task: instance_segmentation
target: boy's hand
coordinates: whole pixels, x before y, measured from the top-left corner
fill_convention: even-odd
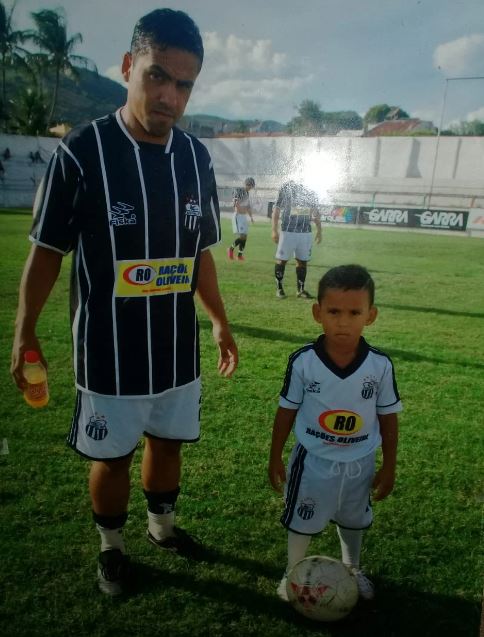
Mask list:
[[[395,479],[395,472],[393,469],[389,470],[382,467],[377,471],[372,486],[375,491],[373,498],[376,501],[382,500],[389,495],[392,491],[394,487]]]
[[[276,492],[281,493],[283,492],[283,485],[286,481],[286,473],[284,464],[281,458],[274,460],[270,460],[268,473],[270,482],[272,487]]]

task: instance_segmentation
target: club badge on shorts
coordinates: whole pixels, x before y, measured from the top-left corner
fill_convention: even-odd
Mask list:
[[[100,416],[96,414],[90,418],[89,422],[86,426],[86,434],[91,438],[96,441],[100,441],[105,439],[108,434],[107,422],[104,416]]]

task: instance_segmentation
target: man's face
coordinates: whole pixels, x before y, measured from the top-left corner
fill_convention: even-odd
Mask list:
[[[200,69],[200,62],[194,54],[180,49],[168,47],[164,50],[153,47],[144,52],[133,56],[127,52],[124,57],[122,68],[123,75],[128,84],[128,96],[127,103],[123,110],[123,116],[130,131],[137,140],[164,144],[168,139],[171,129],[183,114]]]

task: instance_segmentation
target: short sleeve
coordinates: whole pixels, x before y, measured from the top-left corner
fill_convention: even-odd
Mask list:
[[[282,407],[297,409],[303,401],[304,393],[304,385],[301,361],[301,358],[291,355],[288,362],[284,379],[284,383],[280,393],[279,405]]]
[[[30,235],[31,242],[49,248],[66,255],[75,247],[77,239],[76,201],[79,196],[82,185],[82,170],[78,161],[65,144],[61,143],[52,156],[36,194],[33,211],[34,219]]]
[[[378,414],[383,415],[402,411],[403,407],[400,398],[396,382],[393,365],[390,359],[387,359],[383,375],[379,386],[376,409]]]

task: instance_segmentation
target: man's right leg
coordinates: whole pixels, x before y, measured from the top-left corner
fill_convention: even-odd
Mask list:
[[[123,528],[128,516],[127,512],[130,489],[130,481],[129,470],[132,458],[131,454],[124,458],[106,461],[94,461],[91,466],[89,481],[89,489],[91,498],[94,521],[101,537],[101,547],[98,564],[98,580],[101,591],[110,595],[118,595],[124,591],[128,575],[129,559],[126,555],[123,534]]]
[[[276,297],[282,299],[286,297],[283,287],[283,283],[285,268],[287,261],[277,260],[275,266],[275,271],[274,269],[275,274],[276,284]]]

